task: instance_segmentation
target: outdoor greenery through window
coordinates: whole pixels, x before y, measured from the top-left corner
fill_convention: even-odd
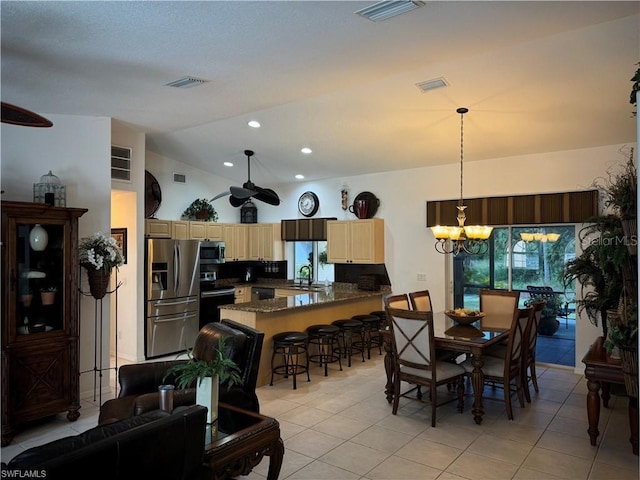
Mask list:
[[[294,242],[294,264],[295,280],[300,281],[307,282],[309,278],[309,270],[301,268],[310,264],[312,265],[312,282],[317,283],[334,282],[334,265],[327,263],[327,241],[298,241]]]
[[[562,280],[565,262],[575,257],[575,225],[560,225],[536,226],[496,227],[490,239],[489,251],[483,255],[460,255],[454,258],[454,304],[456,308],[479,308],[479,289],[497,289],[527,291],[527,286],[549,286],[560,294],[562,303],[572,303],[574,299],[574,286],[565,287]],[[528,294],[522,294],[520,302],[521,308],[528,298]]]

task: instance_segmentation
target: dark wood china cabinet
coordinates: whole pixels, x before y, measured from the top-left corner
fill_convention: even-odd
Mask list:
[[[0,204],[2,247],[2,280],[1,399],[2,447],[10,443],[19,426],[38,419],[67,411],[68,420],[75,421],[79,416],[79,309],[78,220],[88,210],[77,208],[65,208],[36,203],[4,201]]]

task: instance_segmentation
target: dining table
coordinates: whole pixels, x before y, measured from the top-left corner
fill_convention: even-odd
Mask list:
[[[436,349],[469,354],[473,368],[471,377],[474,399],[472,414],[476,424],[481,424],[484,413],[483,401],[484,381],[484,374],[482,370],[484,363],[483,356],[489,348],[508,339],[509,335],[509,329],[483,327],[482,320],[469,324],[461,324],[448,317],[444,311],[433,312],[434,340]],[[391,332],[387,326],[381,333],[385,354],[384,362],[386,377],[385,395],[389,403],[393,402],[394,392],[394,383],[395,361],[393,349]]]

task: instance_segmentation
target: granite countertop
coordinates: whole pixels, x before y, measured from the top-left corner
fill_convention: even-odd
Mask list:
[[[218,308],[222,309],[263,313],[270,313],[287,310],[301,308],[306,308],[333,303],[350,301],[356,299],[374,297],[383,295],[386,291],[369,291],[345,289],[335,289],[330,287],[320,291],[310,292],[303,291],[299,294],[286,297],[282,297],[242,303],[224,305]]]

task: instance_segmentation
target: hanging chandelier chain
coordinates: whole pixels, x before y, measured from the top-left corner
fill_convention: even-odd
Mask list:
[[[464,120],[464,111],[459,115],[461,116],[460,131],[460,202],[459,202],[461,206],[463,203],[463,167],[464,145],[464,130],[463,126]]]

